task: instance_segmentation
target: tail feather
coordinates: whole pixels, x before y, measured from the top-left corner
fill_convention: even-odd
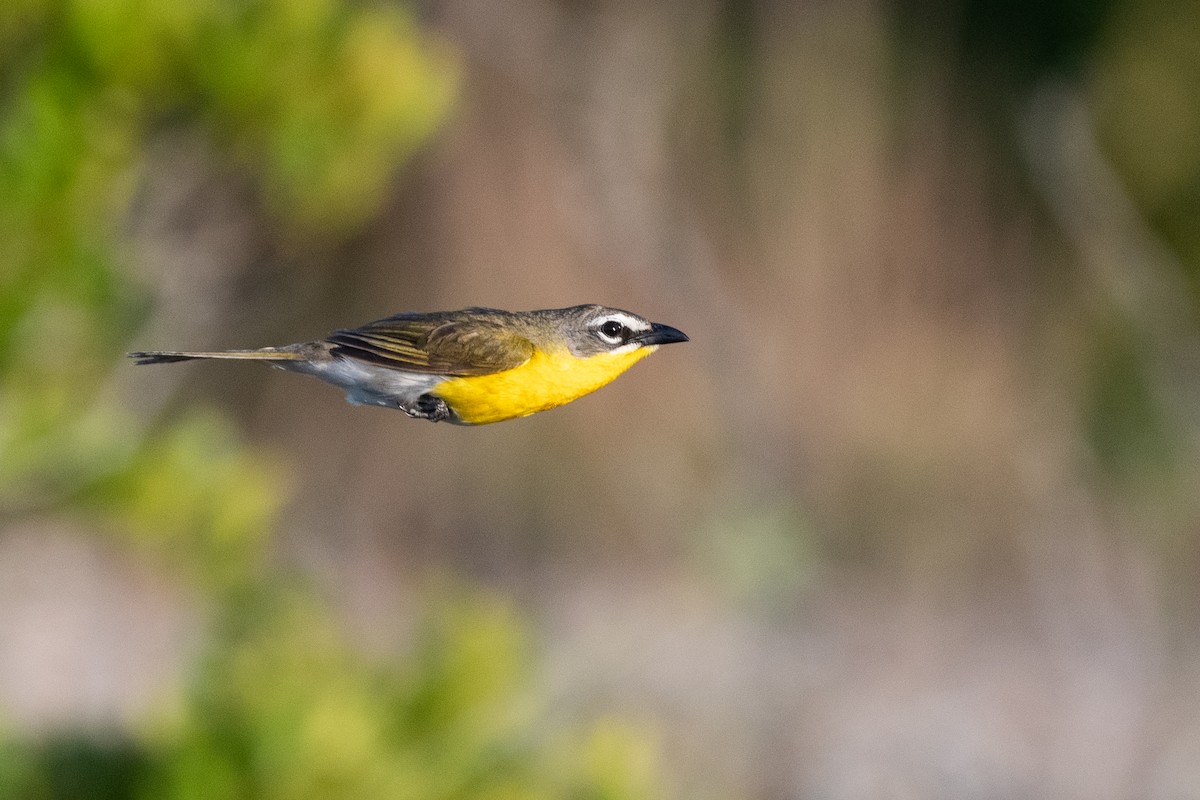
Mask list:
[[[201,359],[226,359],[249,360],[282,361],[304,360],[304,356],[296,351],[283,350],[272,348],[264,348],[253,350],[238,350],[203,352],[161,351],[142,351],[127,353],[128,357],[134,359],[137,365],[159,364]]]

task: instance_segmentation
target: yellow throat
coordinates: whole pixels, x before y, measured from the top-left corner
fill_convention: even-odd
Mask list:
[[[532,414],[568,403],[609,383],[634,364],[655,350],[657,346],[647,346],[624,352],[601,353],[587,358],[578,358],[563,348],[552,351],[536,350],[527,362],[516,368],[487,375],[452,378],[437,385],[430,392],[444,399],[463,422],[469,424],[487,424]]]

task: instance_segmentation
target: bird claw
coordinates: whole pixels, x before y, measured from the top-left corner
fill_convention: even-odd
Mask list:
[[[419,396],[412,407],[402,409],[413,418],[426,419],[433,422],[445,421],[451,418],[451,411],[445,400],[434,395],[426,393]]]

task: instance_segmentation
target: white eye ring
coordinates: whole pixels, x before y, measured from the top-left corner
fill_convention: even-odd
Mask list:
[[[628,337],[629,331],[628,327],[617,320],[609,319],[603,322],[596,330],[597,336],[606,342],[612,344],[622,344]]]

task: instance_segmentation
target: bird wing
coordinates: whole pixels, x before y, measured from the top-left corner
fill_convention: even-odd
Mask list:
[[[533,345],[528,339],[493,318],[464,316],[460,314],[400,314],[353,329],[340,329],[327,338],[334,354],[353,358],[400,370],[448,376],[485,375],[514,368],[528,361],[533,352]]]

